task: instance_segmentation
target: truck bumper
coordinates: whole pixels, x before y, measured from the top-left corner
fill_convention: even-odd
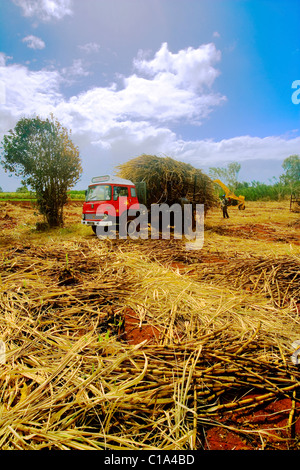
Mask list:
[[[114,223],[110,220],[106,221],[88,220],[81,220],[81,223],[85,225],[92,226],[112,226],[113,224]]]

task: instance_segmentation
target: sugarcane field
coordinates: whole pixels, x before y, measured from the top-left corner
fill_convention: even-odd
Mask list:
[[[245,211],[233,206],[228,207],[229,218],[224,219],[219,205],[211,206],[205,214],[202,246],[199,250],[183,238],[102,238],[81,222],[83,201],[69,200],[64,209],[64,226],[43,230],[43,221],[32,202],[4,200],[0,202],[0,438],[0,449],[8,450],[300,450],[300,375],[298,352],[300,341],[300,213],[290,210],[290,200],[279,201],[246,201]]]

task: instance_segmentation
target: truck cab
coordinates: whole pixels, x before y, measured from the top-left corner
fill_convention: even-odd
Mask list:
[[[82,224],[91,226],[95,234],[97,226],[103,226],[107,227],[114,226],[118,226],[121,222],[122,218],[127,218],[127,214],[129,209],[139,210],[139,203],[137,195],[137,191],[134,183],[129,180],[124,179],[114,176],[106,175],[92,178],[91,182],[86,192],[86,198],[83,205]]]

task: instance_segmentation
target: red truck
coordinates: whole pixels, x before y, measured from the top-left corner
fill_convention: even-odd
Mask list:
[[[145,184],[135,184],[131,181],[114,176],[109,175],[93,177],[86,193],[86,199],[83,206],[82,221],[83,224],[91,226],[96,234],[97,226],[104,227],[119,227],[123,222],[128,225],[134,218],[134,215],[128,216],[128,211],[136,212],[140,210],[140,203],[139,199],[145,201]],[[138,198],[137,185],[140,189],[140,194]]]
[[[118,229],[120,238],[124,238],[128,234],[141,233],[141,228],[148,230],[148,221],[155,231],[165,230],[163,238],[168,238],[169,228],[176,226],[178,233],[187,228],[192,229],[195,219],[195,205],[190,203],[186,198],[179,197],[178,202],[169,207],[166,203],[147,205],[147,190],[145,182],[141,182],[133,183],[132,181],[109,175],[93,177],[86,193],[86,199],[83,205],[82,224],[89,225],[97,235],[104,235],[112,232]],[[186,214],[189,221],[183,221]],[[188,215],[187,205],[191,211]]]

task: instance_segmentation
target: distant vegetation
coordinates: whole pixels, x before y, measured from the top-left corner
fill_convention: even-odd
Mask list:
[[[277,180],[274,176],[268,185],[257,181],[252,181],[251,183],[238,181],[238,174],[241,168],[241,165],[237,163],[230,163],[224,168],[215,168],[213,167],[209,169],[209,174],[212,179],[220,179],[238,196],[244,196],[247,201],[268,200],[277,201],[291,197],[291,193],[298,192],[300,191],[300,157],[297,155],[292,155],[283,161],[282,167],[285,171]],[[222,190],[220,190],[221,195]]]
[[[275,182],[272,184],[267,184],[256,181],[252,181],[251,183],[243,182],[237,183],[234,193],[238,196],[245,196],[245,200],[252,201],[264,200],[269,201],[279,201],[285,199],[289,199],[291,195],[291,188],[287,185],[285,185],[280,182]],[[218,188],[217,189],[220,197],[224,190]]]
[[[68,192],[68,198],[70,198],[72,200],[84,200],[85,198],[85,190],[77,191],[73,190]]]
[[[261,183],[257,181],[254,181],[250,183],[244,182],[237,184],[236,195],[240,195],[245,196],[245,200],[252,201],[263,200],[278,201],[284,199],[290,198],[291,194],[291,188],[287,185],[280,182],[276,182],[273,184],[267,184]]]
[[[278,201],[284,199],[289,199],[291,195],[291,191],[290,187],[279,182],[276,182],[272,184],[267,184],[256,181],[250,182],[252,183],[244,182],[238,183],[235,191],[236,195],[244,195],[246,200],[251,201],[263,200]],[[31,192],[24,193],[18,192],[0,192],[0,201],[9,200],[16,201],[34,201],[36,198],[35,193]],[[73,200],[80,200],[84,201],[85,197],[85,190],[79,190],[77,191],[73,190],[68,192],[68,199]],[[220,196],[222,192],[220,189]]]
[[[34,192],[19,192],[17,189],[16,192],[0,192],[0,201],[6,200],[19,201],[34,201],[36,200],[36,196]],[[75,191],[77,190],[72,190],[67,193],[68,195],[68,199],[73,200],[84,200],[85,198],[85,190]]]
[[[33,200],[35,199],[35,194],[33,193],[27,192],[29,193],[11,192],[0,192],[0,201],[7,200],[16,200],[20,201]]]

